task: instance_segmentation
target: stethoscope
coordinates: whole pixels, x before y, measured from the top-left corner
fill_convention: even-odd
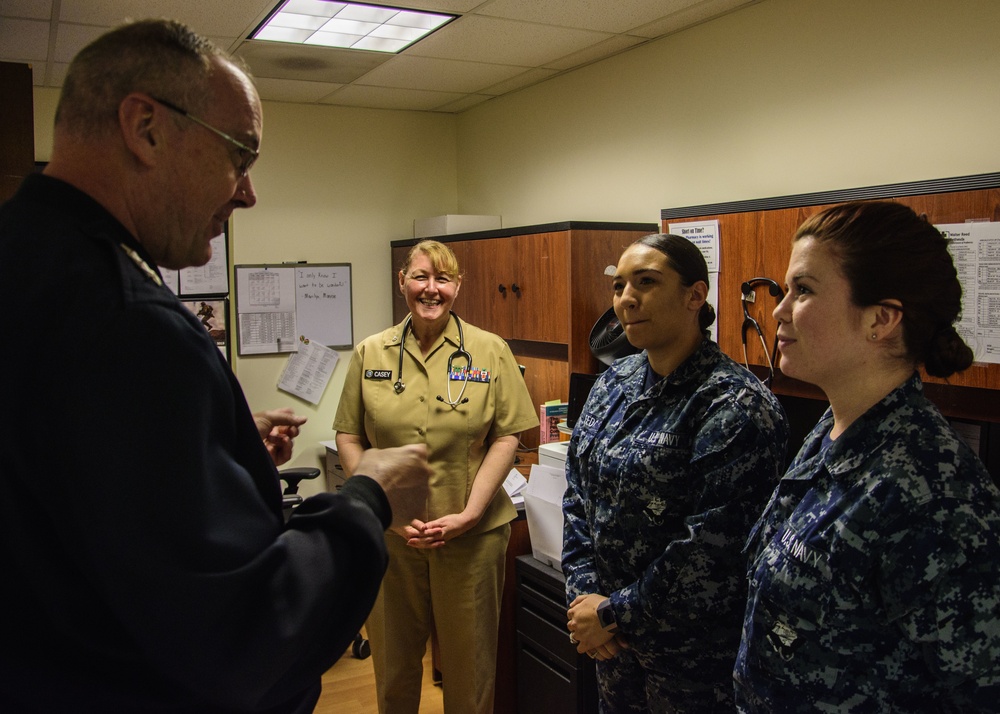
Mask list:
[[[774,377],[774,365],[777,355],[778,338],[776,332],[771,352],[769,354],[762,330],[759,324],[748,312],[748,298],[753,291],[753,287],[759,285],[766,285],[770,294],[780,302],[784,298],[784,293],[780,286],[772,279],[764,277],[755,277],[741,284],[741,301],[744,319],[741,328],[741,336],[744,359],[744,365],[749,369],[747,350],[747,332],[751,327],[756,332],[760,340],[768,366],[769,376],[763,383],[770,387]]]
[[[449,357],[447,367],[448,372],[447,389],[447,400],[441,395],[437,395],[436,399],[450,406],[454,409],[458,406],[468,402],[469,398],[463,398],[468,382],[468,375],[472,367],[472,361],[471,354],[465,349],[463,328],[458,317],[453,311],[448,311],[455,321],[458,328],[459,346]],[[397,374],[397,379],[393,385],[394,393],[401,394],[406,387],[402,380],[404,345],[407,331],[412,331],[411,324],[411,317],[409,314],[403,324],[400,342],[400,349]],[[457,398],[453,398],[451,388],[453,369],[453,362],[457,358],[466,360],[465,373],[461,390]]]

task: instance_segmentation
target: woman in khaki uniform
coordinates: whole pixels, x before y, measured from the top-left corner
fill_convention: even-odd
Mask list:
[[[515,511],[501,484],[512,467],[520,431],[538,426],[538,417],[509,346],[498,336],[462,322],[451,310],[462,284],[458,263],[452,250],[438,241],[424,241],[414,246],[399,274],[399,286],[411,312],[402,323],[362,341],[353,355],[333,427],[343,468],[350,475],[365,449],[426,442],[432,471],[426,518],[385,534],[391,562],[366,628],[372,651],[380,714],[416,714],[419,707],[423,657],[432,626],[439,644],[445,714],[480,714],[492,712],[500,602],[503,588],[505,552]]]

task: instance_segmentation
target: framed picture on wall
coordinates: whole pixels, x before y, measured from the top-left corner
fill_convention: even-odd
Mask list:
[[[205,299],[185,300],[180,300],[203,325],[227,362],[230,362],[230,343],[228,309],[228,298],[203,298]]]

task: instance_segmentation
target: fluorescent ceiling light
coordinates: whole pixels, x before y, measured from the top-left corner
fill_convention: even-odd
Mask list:
[[[266,21],[251,34],[250,39],[314,45],[394,53],[401,51],[456,17],[451,15],[364,4],[318,0],[284,0],[272,13]]]

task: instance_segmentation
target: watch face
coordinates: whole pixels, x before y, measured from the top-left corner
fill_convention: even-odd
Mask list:
[[[606,600],[597,608],[597,613],[599,621],[602,627],[606,629],[616,625],[616,621],[614,613],[610,605],[610,600]]]

